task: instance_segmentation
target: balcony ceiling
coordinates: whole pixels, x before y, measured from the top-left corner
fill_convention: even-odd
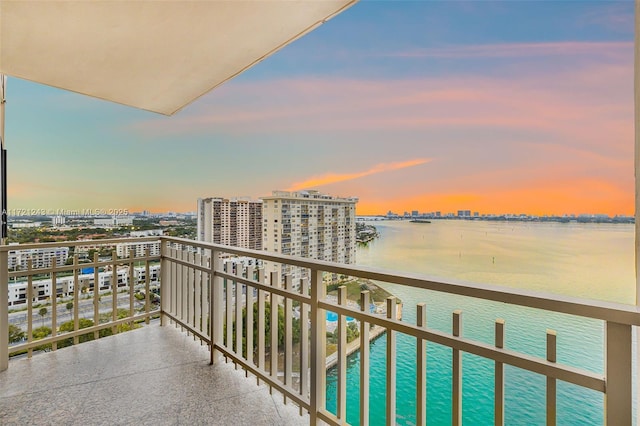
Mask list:
[[[167,115],[173,114],[194,100],[262,60],[352,5],[357,0],[304,0],[200,1],[111,1],[79,0],[29,1],[0,0],[0,73]]]

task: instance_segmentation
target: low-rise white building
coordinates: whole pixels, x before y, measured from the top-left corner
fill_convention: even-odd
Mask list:
[[[128,226],[133,225],[134,218],[129,216],[114,216],[110,218],[98,218],[94,219],[94,225],[99,226],[111,227],[120,226]]]
[[[10,250],[8,253],[8,266],[10,270],[21,269],[26,271],[28,264],[28,260],[31,259],[32,264],[32,268],[51,268],[54,258],[56,262],[56,266],[63,266],[67,261],[69,253],[69,247],[55,247],[53,248],[43,248],[23,250]]]
[[[155,256],[160,255],[160,242],[139,242],[134,241],[130,242],[126,242],[117,244],[116,247],[117,256],[121,258],[130,256],[130,252],[133,251],[135,257],[142,257],[146,255],[147,248],[149,248],[150,254],[151,256]]]
[[[9,282],[8,306],[14,306],[27,303],[27,293],[28,281],[22,282]],[[51,297],[53,286],[51,279],[33,280],[33,302],[44,301]],[[56,278],[56,293],[58,297],[67,297],[74,294],[74,277],[71,276]],[[78,278],[78,288],[82,291],[86,290],[93,291],[95,283],[95,272],[86,273],[80,274]],[[112,290],[112,271],[108,270],[98,273],[98,290]],[[129,267],[122,267],[117,269],[117,287],[125,287],[129,286]],[[146,277],[146,271],[144,267],[136,267],[134,270],[134,285],[145,283]],[[149,269],[149,278],[151,283],[155,283],[159,280],[160,270],[160,265],[151,265]]]

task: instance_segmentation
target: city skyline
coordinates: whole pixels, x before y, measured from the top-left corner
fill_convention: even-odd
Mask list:
[[[195,199],[209,194],[263,196],[275,188],[285,190],[314,189],[344,197],[359,196],[358,214],[383,214],[389,210],[456,211],[462,206],[473,211],[516,212],[541,215],[578,213],[633,214],[633,2],[588,3],[584,2],[483,2],[481,6],[468,2],[361,2],[173,117],[164,117],[11,78],[7,86],[7,147],[9,151],[9,209],[125,209],[132,211],[195,211]]]

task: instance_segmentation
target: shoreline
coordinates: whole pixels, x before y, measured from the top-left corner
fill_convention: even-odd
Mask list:
[[[369,345],[387,332],[387,328],[375,325],[369,332]],[[347,358],[357,352],[359,352],[360,346],[360,337],[347,344],[346,354]],[[326,357],[326,370],[329,370],[337,366],[338,362],[338,353],[337,351]],[[396,318],[402,319],[402,305],[401,303],[396,306]]]

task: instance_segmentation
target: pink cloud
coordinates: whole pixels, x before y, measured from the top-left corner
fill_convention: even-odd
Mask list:
[[[397,170],[424,164],[433,160],[430,159],[424,159],[420,158],[401,162],[387,163],[379,164],[367,170],[359,172],[339,174],[337,173],[329,173],[317,176],[314,176],[299,182],[296,182],[287,190],[294,191],[305,189],[310,189],[335,183],[343,182],[381,173]]]
[[[561,56],[558,61],[565,59],[571,64],[559,71],[516,69],[497,77],[486,77],[482,75],[429,77],[397,80],[391,79],[297,79],[242,83],[227,86],[170,120],[160,118],[138,123],[134,127],[136,131],[149,135],[214,132],[237,134],[332,132],[384,129],[425,129],[461,127],[476,128],[515,128],[536,132],[547,131],[561,136],[593,139],[604,134],[627,138],[631,130],[633,66],[631,49],[627,57],[615,63],[606,63],[595,59],[588,64],[578,65]],[[546,43],[535,46],[534,50],[557,52],[599,50],[624,51],[630,43]],[[518,51],[522,45],[505,45],[504,51]],[[468,47],[481,50],[486,47]]]

